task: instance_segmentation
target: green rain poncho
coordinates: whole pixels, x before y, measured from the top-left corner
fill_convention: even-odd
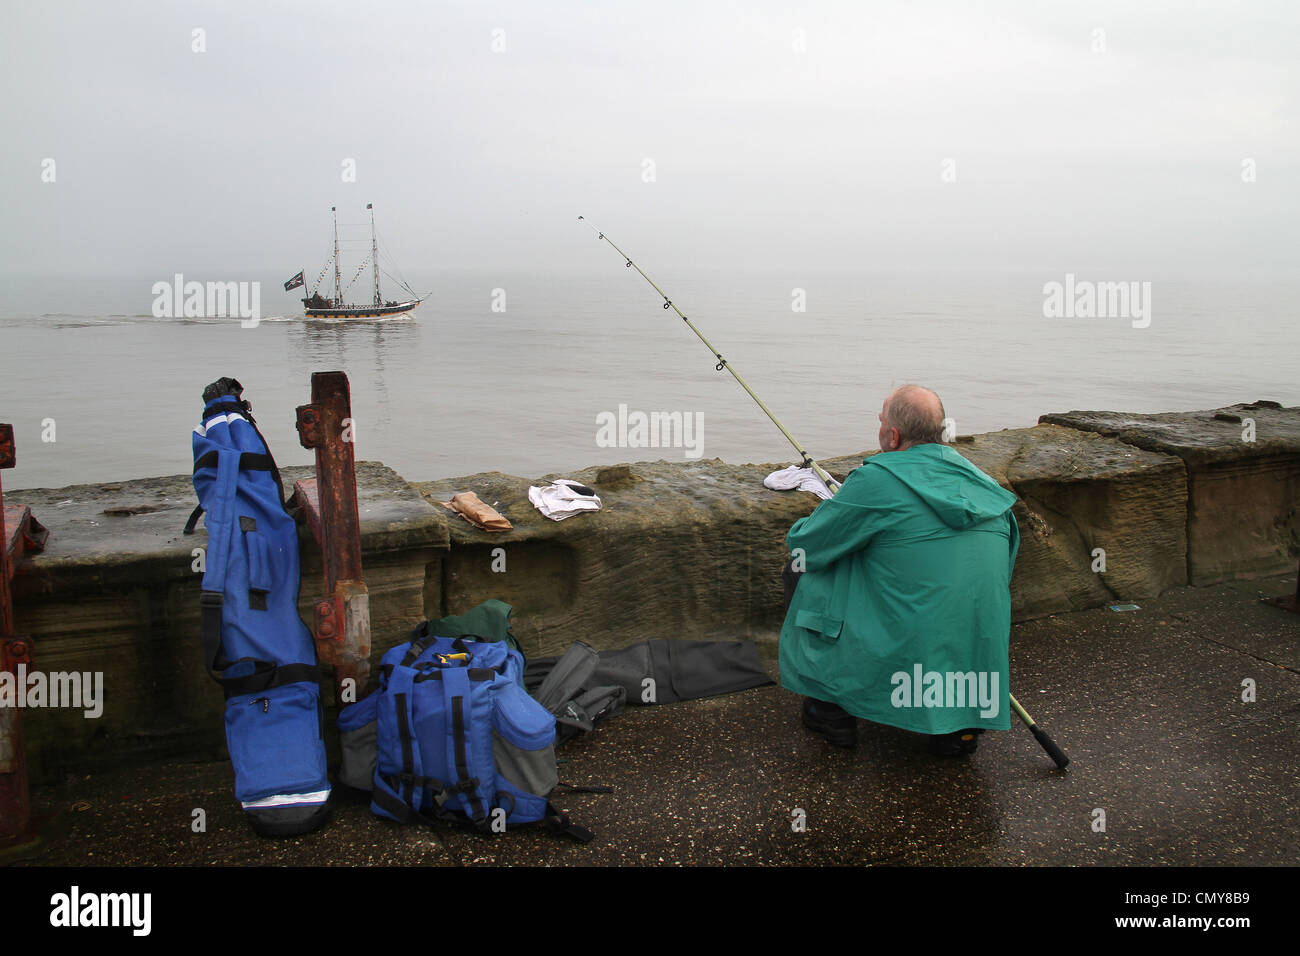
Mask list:
[[[805,569],[784,622],[780,642],[781,680],[789,691],[836,703],[858,717],[920,733],[943,734],[968,728],[1007,729],[1010,725],[1008,696],[1009,584],[1019,544],[1018,526],[1010,510],[1016,498],[949,447],[931,443],[873,456],[849,475],[838,493],[792,527],[787,539],[795,569]]]

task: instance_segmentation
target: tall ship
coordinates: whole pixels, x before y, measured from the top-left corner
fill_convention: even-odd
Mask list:
[[[336,207],[332,207],[334,233],[333,254],[322,269],[310,294],[302,299],[307,317],[350,318],[371,318],[402,314],[415,309],[427,296],[420,296],[403,281],[389,275],[410,298],[405,300],[385,300],[381,293],[379,255],[372,202],[365,207],[370,212],[371,244],[370,254],[361,264],[346,287],[342,285],[337,214]],[[373,302],[369,305],[358,305],[345,302],[344,296],[368,265],[372,265],[373,283]],[[333,265],[333,296],[323,295],[319,288]],[[304,272],[300,272],[285,283],[285,291],[304,286]]]

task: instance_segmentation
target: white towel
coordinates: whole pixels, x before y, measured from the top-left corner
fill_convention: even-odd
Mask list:
[[[764,479],[764,486],[770,489],[782,491],[795,489],[812,492],[822,499],[831,499],[833,495],[826,484],[811,467],[802,467],[797,464],[772,473]]]
[[[593,494],[585,494],[575,489],[590,490],[578,482],[566,479],[557,479],[555,483],[547,486],[530,486],[528,494],[530,502],[546,517],[558,521],[579,513],[599,511],[602,505],[599,497]]]

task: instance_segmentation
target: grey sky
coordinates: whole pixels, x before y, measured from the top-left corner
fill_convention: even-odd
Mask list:
[[[581,212],[655,268],[830,267],[1075,270],[1134,280],[1158,274],[1292,274],[1300,219],[1297,98],[1300,7],[1293,3],[644,3],[86,2],[11,4],[0,41],[5,146],[0,158],[1,272],[236,277],[242,272],[314,270],[325,260],[331,204],[353,223],[375,202],[382,231],[407,274],[434,269],[602,269],[611,257],[575,219]],[[45,158],[55,159],[56,182],[40,181]],[[356,162],[356,183],[340,178],[346,159]],[[1245,160],[1254,160],[1257,182],[1242,182]],[[194,29],[203,29],[206,52],[193,52]]]

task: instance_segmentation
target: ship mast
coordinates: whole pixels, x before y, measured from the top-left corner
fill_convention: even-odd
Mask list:
[[[331,207],[334,223],[334,244],[335,290],[334,305],[339,308],[342,304],[341,293],[341,282],[339,256],[339,243],[338,236],[336,207]]]
[[[366,208],[370,211],[370,222],[372,230],[372,259],[374,279],[374,304],[377,308],[382,305],[382,300],[380,295],[379,280],[379,272],[377,246],[372,203],[368,203]]]

